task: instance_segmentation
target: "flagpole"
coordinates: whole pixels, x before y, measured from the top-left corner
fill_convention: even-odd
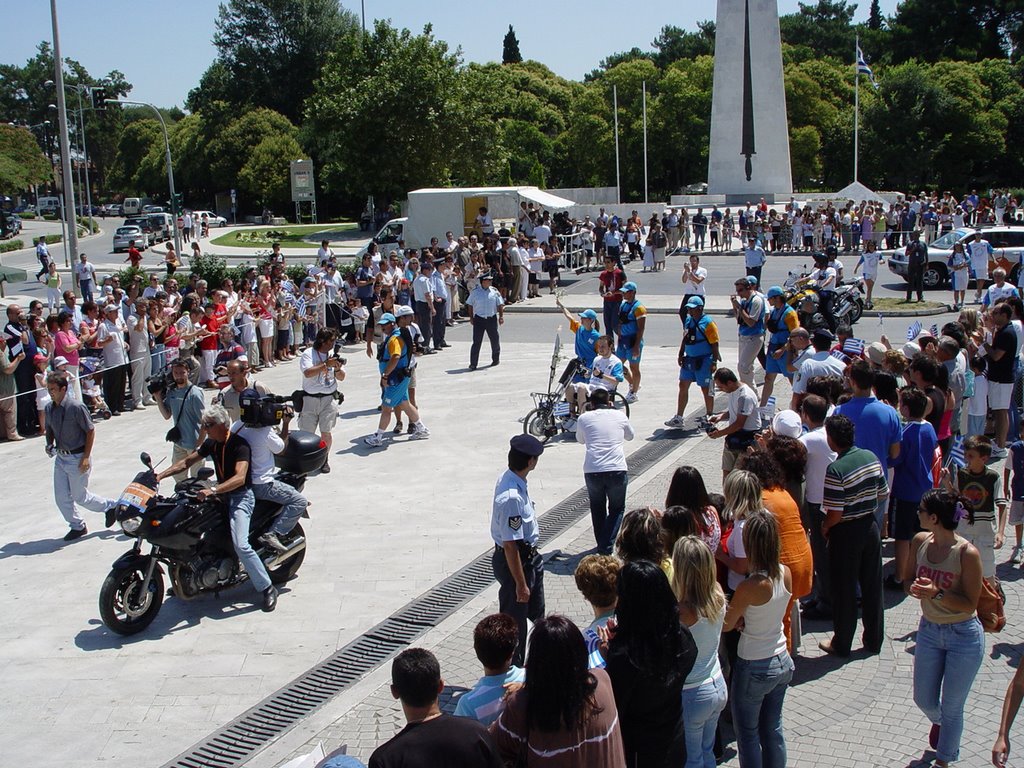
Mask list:
[[[856,39],[855,62],[855,110],[854,133],[854,172],[853,174],[855,183],[859,181],[859,77],[860,73],[859,56],[859,34]]]
[[[644,204],[648,203],[648,163],[647,140],[647,112],[646,89],[646,81],[642,81],[643,97],[643,130],[644,134],[643,138],[644,156]]]
[[[617,96],[617,86],[613,84],[613,100],[614,122],[615,153],[616,159],[616,176],[617,198],[617,204],[621,204],[620,158],[619,153],[619,136],[618,119]]]

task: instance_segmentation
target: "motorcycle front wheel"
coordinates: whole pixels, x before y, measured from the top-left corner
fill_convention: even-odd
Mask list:
[[[144,568],[115,569],[111,571],[103,582],[99,598],[99,607],[102,620],[109,629],[120,635],[131,635],[146,629],[156,617],[162,605],[164,594],[164,584],[162,572],[158,565],[154,570],[148,589],[145,594],[140,593],[145,576]]]
[[[304,547],[275,568],[268,568],[267,572],[273,584],[277,585],[285,583],[294,576],[303,562],[306,552],[306,547]],[[292,530],[284,539],[283,543],[287,544],[297,537],[305,537],[304,531],[300,524],[296,524]]]
[[[533,436],[543,443],[547,441],[558,430],[555,426],[552,411],[548,409],[533,409],[524,420],[524,433]]]

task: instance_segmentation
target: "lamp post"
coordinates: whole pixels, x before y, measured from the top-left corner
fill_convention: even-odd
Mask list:
[[[64,195],[64,216],[67,226],[67,238],[64,249],[66,269],[70,267],[69,250],[78,254],[77,223],[75,216],[75,203],[71,167],[66,106],[62,66],[63,59],[61,55],[56,0],[50,0],[51,20],[52,24],[54,67],[61,152],[62,172]]]
[[[162,129],[165,141],[166,161],[169,189],[172,209],[172,215],[175,219],[174,231],[175,249],[179,260],[182,254],[180,231],[176,225],[176,220],[178,213],[178,204],[175,192],[171,152],[169,144],[169,138],[164,118],[155,105],[145,102],[123,99],[104,99],[105,103],[114,103],[148,107],[154,111],[158,118]]]

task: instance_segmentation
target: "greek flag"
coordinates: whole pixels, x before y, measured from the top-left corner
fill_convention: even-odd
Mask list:
[[[845,364],[848,364],[850,361],[848,357],[842,350],[836,349],[831,352],[830,356],[836,359]]]
[[[871,68],[870,68],[858,43],[856,47],[856,65],[858,74],[867,76],[875,90],[879,87],[876,81]]]
[[[964,448],[964,438],[961,436],[957,436],[952,443],[949,455],[947,459],[947,466],[951,465],[959,468],[966,467],[966,462]]]
[[[760,415],[763,423],[766,422],[770,422],[774,416],[777,402],[775,396],[770,396],[766,402],[766,404],[760,408]]]
[[[306,303],[304,297],[299,297],[295,304],[296,315],[300,317],[305,315],[305,311]]]
[[[919,336],[922,330],[922,325],[920,321],[916,321],[915,323],[908,327],[907,333],[906,337],[908,342],[913,341]]]
[[[933,324],[929,329],[932,336],[939,339],[939,328],[937,324]]]
[[[863,354],[865,346],[865,342],[862,340],[854,338],[850,338],[845,341],[843,345],[842,350],[845,354],[851,357],[857,357]]]

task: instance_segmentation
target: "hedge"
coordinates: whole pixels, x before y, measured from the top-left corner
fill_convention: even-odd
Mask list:
[[[26,211],[21,213],[15,214],[24,220],[31,220],[36,219],[36,215],[34,212],[30,212]]]
[[[4,242],[0,242],[0,253],[23,249],[25,247],[23,241],[19,239]]]

